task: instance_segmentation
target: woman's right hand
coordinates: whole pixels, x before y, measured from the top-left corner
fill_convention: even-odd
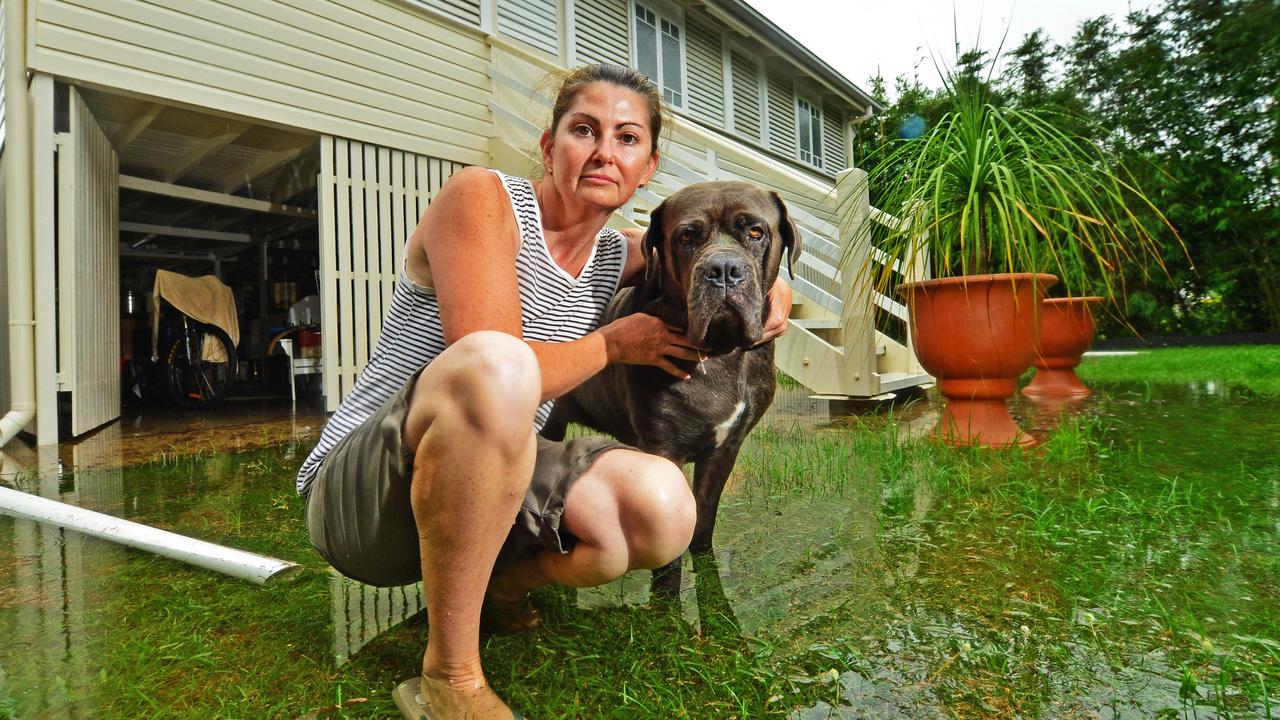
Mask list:
[[[619,318],[598,330],[606,343],[608,362],[656,366],[681,379],[688,379],[691,375],[672,362],[672,358],[696,362],[704,360],[705,354],[692,344],[678,328],[673,328],[657,317],[642,313],[637,313]]]

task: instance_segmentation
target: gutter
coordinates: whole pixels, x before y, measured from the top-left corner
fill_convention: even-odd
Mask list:
[[[6,135],[4,152],[7,270],[9,314],[9,345],[11,408],[0,420],[0,446],[6,444],[34,418],[36,408],[35,395],[32,218],[31,170],[32,160],[28,89],[26,71],[26,1],[10,0],[4,3],[4,38],[5,62],[4,71]]]

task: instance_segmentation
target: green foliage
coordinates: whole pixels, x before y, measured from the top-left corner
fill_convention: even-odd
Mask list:
[[[893,261],[913,262],[922,228],[936,277],[993,272],[1054,272],[1071,292],[1079,294],[1097,283],[1107,295],[1116,294],[1116,269],[1132,266],[1145,267],[1146,261],[1160,257],[1151,221],[1143,220],[1138,209],[1162,221],[1156,206],[1142,193],[1126,169],[1094,142],[1062,130],[1074,121],[1057,111],[1001,105],[984,86],[977,65],[983,61],[980,53],[965,53],[958,69],[944,80],[952,108],[920,138],[891,142],[867,178],[881,206],[908,221],[896,228],[876,225],[872,239]],[[892,278],[887,262],[876,284],[883,288]]]
[[[1280,140],[1280,0],[1166,0],[1161,5],[1132,11],[1125,18],[1099,17],[1082,22],[1070,42],[1054,48],[1040,31],[1027,35],[1006,55],[1003,74],[989,88],[992,106],[1056,111],[1052,121],[1066,136],[1086,138],[1106,149],[1151,201],[1150,206],[1133,205],[1134,219],[1152,231],[1167,273],[1146,273],[1142,266],[1122,265],[1100,283],[1129,288],[1118,318],[1103,319],[1103,332],[1208,333],[1280,329],[1280,178],[1276,156]],[[899,78],[884,117],[871,118],[859,132],[859,166],[875,167],[893,144],[902,116],[920,114],[930,129],[955,105],[950,88],[932,92],[911,79]],[[873,204],[886,208],[873,185]],[[1166,227],[1154,209],[1158,206],[1168,219]],[[885,95],[886,83],[880,79],[878,89]]]

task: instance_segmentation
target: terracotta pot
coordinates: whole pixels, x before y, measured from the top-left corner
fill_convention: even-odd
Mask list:
[[[1093,310],[1101,303],[1102,297],[1091,297],[1077,298],[1045,299],[1042,304],[1041,317],[1040,349],[1032,364],[1037,370],[1033,381],[1022,390],[1023,394],[1034,397],[1086,397],[1092,392],[1076,375],[1074,369],[1080,363],[1082,354],[1091,346],[1095,332]]]
[[[934,435],[952,445],[982,445],[998,447],[1035,444],[1035,440],[1016,426],[1009,413],[1006,400],[1017,390],[1017,378],[1029,368],[1035,356],[1039,304],[1047,289],[1058,281],[1056,277],[1046,274],[1021,273],[970,276],[908,283],[897,286],[910,308],[912,338],[919,362],[936,380],[947,403]]]

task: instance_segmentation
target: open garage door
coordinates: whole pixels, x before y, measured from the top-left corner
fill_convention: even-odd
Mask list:
[[[70,88],[69,131],[57,134],[58,162],[57,188],[59,343],[59,390],[71,392],[71,433],[77,436],[120,416],[120,308],[118,240],[118,159],[112,145],[76,89]]]
[[[462,164],[325,135],[321,140],[321,173],[318,192],[320,231],[323,378],[326,407],[331,412],[352,388],[380,335],[382,319],[390,307],[393,290],[401,272],[405,241],[436,190]]]

